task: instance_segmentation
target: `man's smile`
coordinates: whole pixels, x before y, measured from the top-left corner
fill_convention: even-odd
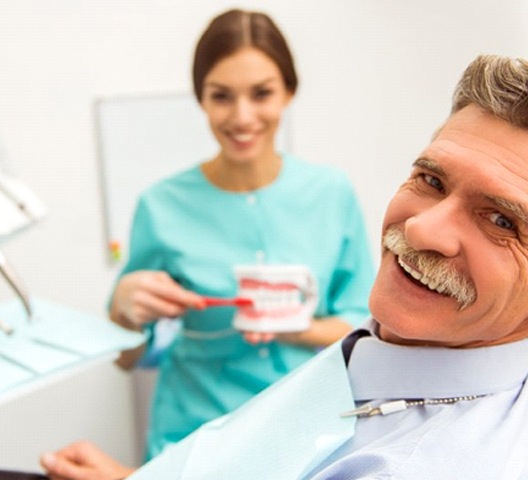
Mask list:
[[[446,291],[447,286],[440,284],[438,280],[434,280],[427,276],[416,270],[406,263],[397,255],[397,261],[401,268],[413,279],[418,283],[426,287],[430,290],[442,294]]]

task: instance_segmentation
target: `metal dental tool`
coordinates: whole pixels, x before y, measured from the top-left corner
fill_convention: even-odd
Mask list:
[[[21,301],[30,321],[32,317],[32,310],[28,295],[25,288],[22,283],[11,264],[8,261],[4,254],[0,250],[0,272],[4,277],[17,295]],[[12,328],[2,320],[0,325],[0,329],[7,333],[6,328],[11,330],[10,333],[12,333]]]
[[[6,322],[4,320],[0,319],[0,330],[6,334],[7,335],[11,335],[14,331],[13,327]]]

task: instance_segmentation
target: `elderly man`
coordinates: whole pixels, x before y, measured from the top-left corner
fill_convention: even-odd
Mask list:
[[[383,225],[381,266],[369,300],[373,318],[342,342],[341,348],[329,347],[321,355],[226,419],[214,422],[172,447],[130,477],[134,479],[160,478],[205,479],[322,479],[528,479],[528,296],[528,61],[483,55],[470,64],[456,88],[451,115],[413,164],[412,172],[388,206]],[[52,478],[115,479],[131,473],[90,445],[81,442],[42,459]]]

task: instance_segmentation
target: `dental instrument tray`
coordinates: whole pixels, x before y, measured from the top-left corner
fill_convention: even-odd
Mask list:
[[[31,305],[33,313],[31,320],[28,320],[24,307],[18,299],[0,304],[0,317],[3,327],[0,331],[0,404],[43,383],[59,378],[65,373],[75,369],[84,368],[97,362],[115,358],[119,351],[136,347],[145,341],[144,334],[122,328],[107,319],[39,299],[31,299]]]

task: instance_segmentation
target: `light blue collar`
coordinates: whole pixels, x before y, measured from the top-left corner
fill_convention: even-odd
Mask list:
[[[355,399],[361,401],[380,399],[444,398],[449,397],[490,394],[509,389],[521,384],[528,377],[528,339],[498,346],[468,349],[404,346],[386,343],[374,335],[359,340],[354,347],[348,367],[348,373]],[[372,331],[376,324],[372,321],[366,326]]]

